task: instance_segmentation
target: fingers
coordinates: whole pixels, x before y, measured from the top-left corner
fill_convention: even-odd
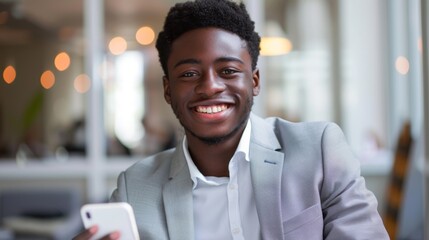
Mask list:
[[[113,232],[102,238],[100,239],[103,240],[119,240],[120,238],[120,232],[116,231],[114,232]]]
[[[72,239],[75,240],[88,240],[97,233],[98,229],[98,227],[99,226],[95,225],[80,233]],[[101,240],[119,240],[120,238],[120,232],[116,231],[113,232],[107,235],[100,239]]]
[[[98,226],[96,225],[93,226],[80,233],[72,239],[75,240],[89,240],[98,230]]]

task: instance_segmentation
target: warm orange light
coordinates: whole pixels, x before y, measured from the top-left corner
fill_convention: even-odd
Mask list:
[[[44,72],[43,73],[41,76],[40,81],[43,88],[48,89],[52,88],[55,83],[55,76],[52,71],[48,70]]]
[[[8,84],[11,84],[16,78],[16,71],[14,67],[10,65],[8,66],[7,66],[3,72],[3,77],[4,81]]]
[[[155,38],[155,33],[153,29],[149,27],[145,26],[146,27],[141,27],[136,33],[136,39],[140,44],[144,45],[148,45],[152,43]]]
[[[399,56],[396,60],[395,65],[396,71],[401,74],[404,75],[406,75],[408,73],[409,69],[409,63],[408,59],[402,56]]]
[[[272,56],[283,55],[289,53],[292,49],[292,44],[290,40],[286,38],[282,37],[262,37],[261,40],[260,46],[261,50],[260,51],[261,55],[266,56]]]
[[[75,90],[79,93],[83,93],[87,92],[90,88],[91,82],[89,76],[88,76],[85,74],[81,74],[77,76],[74,81],[74,86]]]
[[[67,69],[70,65],[70,59],[69,55],[65,52],[60,52],[55,58],[54,62],[55,66],[59,71],[63,71]]]
[[[115,55],[119,55],[126,51],[127,47],[127,43],[125,39],[121,37],[116,37],[112,39],[109,44],[109,49],[111,53]]]

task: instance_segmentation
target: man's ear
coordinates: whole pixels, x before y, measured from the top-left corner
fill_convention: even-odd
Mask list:
[[[258,96],[260,91],[260,84],[259,69],[255,68],[257,69],[253,70],[252,76],[253,86],[253,96]]]
[[[169,79],[165,76],[163,76],[163,83],[164,93],[164,97],[167,103],[170,104],[171,104],[171,96],[169,83]]]

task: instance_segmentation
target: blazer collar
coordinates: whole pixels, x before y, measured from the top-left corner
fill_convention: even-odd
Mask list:
[[[283,170],[284,154],[279,151],[281,147],[274,132],[273,126],[268,123],[264,120],[252,114],[250,118],[252,122],[252,132],[250,146],[250,151],[251,175],[254,191],[257,210],[261,227],[262,239],[279,239],[283,234],[281,199],[281,179]]]
[[[171,164],[168,182],[164,185],[163,192],[163,200],[169,236],[171,240],[194,239],[193,205],[192,186],[192,182],[183,152],[182,144],[178,144],[171,160]]]
[[[252,121],[252,129],[249,156],[251,160],[251,178],[254,189],[255,199],[263,239],[277,239],[283,235],[283,229],[281,213],[281,178],[284,158],[284,154],[278,151],[281,147],[274,132],[273,127],[264,120],[252,114],[249,119]],[[168,182],[164,185],[163,194],[163,200],[170,239],[194,239],[193,199],[192,192],[192,182],[183,152],[182,144],[178,144],[172,159]]]

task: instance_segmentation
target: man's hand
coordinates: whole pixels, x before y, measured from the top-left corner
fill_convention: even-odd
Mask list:
[[[98,230],[98,226],[96,225],[93,226],[80,233],[72,239],[75,240],[89,240],[92,236],[96,234]],[[120,237],[120,233],[116,231],[115,231],[101,238],[100,240],[118,240]]]

